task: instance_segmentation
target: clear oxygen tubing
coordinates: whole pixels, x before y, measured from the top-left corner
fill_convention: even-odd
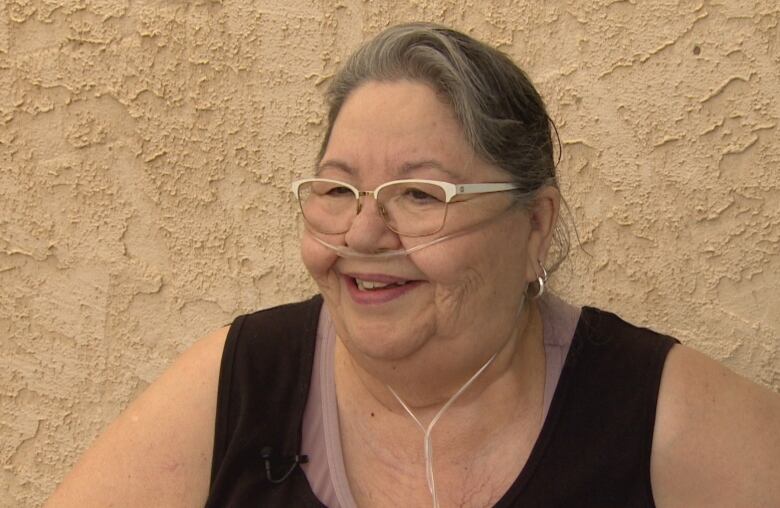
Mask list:
[[[424,433],[424,440],[423,444],[426,463],[426,478],[428,487],[432,497],[433,504],[433,508],[439,508],[438,499],[435,484],[433,463],[432,432],[434,426],[439,420],[443,414],[459,397],[492,363],[498,354],[496,351],[487,361],[454,395],[444,404],[431,421],[427,427],[421,423],[408,406],[390,386],[386,385],[388,389],[391,393]],[[519,307],[520,311],[518,317],[527,302],[524,291],[522,301]]]
[[[497,215],[488,219],[479,222],[459,231],[454,232],[411,247],[370,253],[358,251],[345,245],[335,245],[326,241],[319,237],[317,233],[306,226],[314,240],[333,251],[341,257],[346,258],[373,259],[383,259],[409,255],[423,249],[462,235],[469,233],[482,227],[502,216],[514,207],[514,203]]]
[[[341,257],[346,258],[379,259],[389,258],[408,255],[430,246],[434,245],[465,233],[467,231],[462,231],[457,233],[446,235],[410,248],[406,248],[390,250],[372,253],[361,252],[344,245],[335,245],[327,242],[313,233],[312,238],[319,243],[332,250]]]
[[[478,377],[485,370],[491,365],[498,353],[496,351],[488,360],[459,390],[453,394],[437,413],[430,422],[427,427],[421,423],[408,406],[392,388],[387,384],[387,388],[425,434],[423,443],[426,465],[426,476],[428,488],[431,494],[433,502],[433,508],[439,508],[438,499],[435,484],[433,465],[433,457],[432,440],[431,436],[433,428],[443,414]]]
[[[387,384],[388,389],[424,433],[424,451],[426,463],[426,476],[427,484],[433,500],[433,508],[439,508],[439,504],[435,484],[433,465],[433,454],[431,434],[434,427],[444,413],[459,397],[490,365],[498,354],[496,351],[488,360],[442,407],[433,418],[427,427],[424,426],[398,394]],[[312,238],[325,247],[333,251],[339,256],[345,258],[374,259],[384,259],[408,255],[426,248],[473,231],[501,216],[514,206],[510,206],[500,214],[487,220],[481,221],[465,229],[407,248],[389,250],[372,253],[361,252],[345,245],[335,245],[328,242],[319,237],[316,232],[309,230]],[[524,298],[520,306],[521,312],[525,302]]]

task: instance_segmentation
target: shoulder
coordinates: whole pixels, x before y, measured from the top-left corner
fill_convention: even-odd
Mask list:
[[[660,384],[651,462],[653,492],[658,506],[728,506],[775,507],[780,500],[780,426],[780,396],[743,378],[702,354],[682,346],[675,346],[668,355]]]
[[[238,317],[233,323],[226,340],[222,365],[222,378],[227,384],[220,389],[241,391],[241,385],[247,383],[258,386],[278,386],[284,378],[295,378],[294,373],[306,371],[314,354],[314,341],[318,329],[322,302],[322,298],[318,295],[304,301],[282,305]]]
[[[322,300],[317,296],[304,302],[283,305],[238,317],[231,326],[222,328],[199,340],[186,351],[113,422],[105,430],[86,452],[48,501],[49,507],[86,506],[183,506],[203,505],[208,495],[214,447],[219,381],[236,373],[234,359],[241,359],[240,373],[252,374],[252,366],[259,363],[274,368],[262,370],[262,375],[271,376],[268,386],[274,386],[304,340],[286,341],[302,329],[315,329]],[[275,361],[276,349],[286,350],[288,361]],[[274,378],[273,371],[282,373]]]
[[[46,506],[190,506],[203,503],[208,490],[214,429],[214,418],[221,357],[228,331],[226,326],[199,340],[175,361],[173,365],[144,391],[103,433],[79,461],[48,502]]]
[[[268,339],[274,341],[281,336],[306,334],[316,330],[323,301],[321,295],[316,295],[306,300],[277,306],[238,317],[234,322],[231,331],[230,341],[246,338],[252,341]]]
[[[655,401],[662,371],[667,354],[678,341],[671,337],[656,332],[650,329],[637,326],[625,321],[615,314],[592,307],[583,307],[577,326],[570,354],[572,363],[578,361],[581,355],[589,356],[589,362],[596,362],[602,365],[605,373],[613,377],[627,376],[621,380],[625,384],[630,384],[633,390],[642,385],[650,398]]]

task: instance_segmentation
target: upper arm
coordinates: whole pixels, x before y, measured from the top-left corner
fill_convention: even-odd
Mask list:
[[[49,500],[46,506],[56,507],[75,506],[191,506],[204,504],[209,486],[220,361],[228,328],[223,328],[199,341],[186,352],[111,424],[83,456]]]
[[[735,374],[716,362],[688,348],[675,346],[668,356],[661,382],[652,450],[651,471],[653,493],[658,507],[780,507],[780,396]]]

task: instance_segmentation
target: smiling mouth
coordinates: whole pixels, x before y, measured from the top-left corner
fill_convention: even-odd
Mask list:
[[[402,286],[406,284],[411,281],[404,281],[389,283],[385,283],[376,281],[364,280],[353,278],[354,281],[357,287],[360,291],[373,291],[381,289],[391,288],[398,287]]]

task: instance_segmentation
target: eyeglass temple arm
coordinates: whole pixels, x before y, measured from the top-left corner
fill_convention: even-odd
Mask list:
[[[460,184],[456,185],[456,194],[474,194],[506,191],[513,190],[520,188],[518,185],[511,183],[478,183],[474,184]]]

